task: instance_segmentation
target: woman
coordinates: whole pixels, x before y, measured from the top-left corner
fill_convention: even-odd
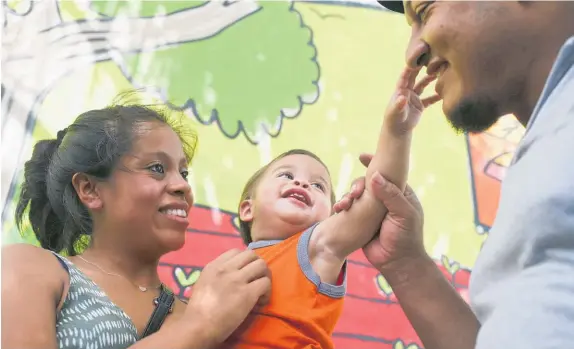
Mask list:
[[[16,220],[20,227],[26,213],[42,248],[23,244],[4,247],[2,253],[2,347],[9,348],[202,348],[215,347],[230,335],[258,302],[265,302],[270,286],[266,264],[250,251],[228,251],[204,268],[188,304],[178,301],[163,304],[164,296],[173,300],[173,296],[160,282],[157,271],[158,262],[162,255],[180,248],[184,245],[188,213],[194,199],[186,179],[188,166],[195,150],[196,138],[194,132],[154,109],[136,104],[89,111],[81,115],[66,129],[58,132],[57,139],[40,141],[35,146],[32,157],[25,165],[23,186],[16,212]],[[150,323],[150,316],[162,309],[167,310]],[[154,333],[152,327],[161,329]]]

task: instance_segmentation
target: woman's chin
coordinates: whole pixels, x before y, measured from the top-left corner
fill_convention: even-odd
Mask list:
[[[158,235],[159,245],[167,252],[175,251],[181,249],[185,245],[186,235],[186,231],[179,231],[172,230],[164,232],[159,236]]]

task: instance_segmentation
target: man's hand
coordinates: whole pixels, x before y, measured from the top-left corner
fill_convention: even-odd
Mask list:
[[[346,193],[338,202],[336,202],[333,208],[336,213],[343,211],[347,211],[352,206],[353,202],[361,196],[365,189],[365,176],[357,178],[353,182],[350,192]],[[367,168],[373,156],[372,154],[360,154],[359,159],[363,165]]]
[[[382,180],[369,183],[372,187],[373,195],[383,203],[389,211],[382,224],[380,232],[376,237],[363,248],[365,254],[370,263],[384,275],[387,271],[391,272],[395,268],[400,269],[403,264],[421,258],[428,258],[424,249],[422,230],[424,218],[422,207],[412,189],[408,185],[404,193],[393,184],[382,178]],[[354,180],[351,191],[333,206],[336,212],[347,210],[352,206],[353,202],[361,196],[365,188],[365,177]],[[372,155],[368,154],[361,154],[360,161],[366,168],[371,161]]]

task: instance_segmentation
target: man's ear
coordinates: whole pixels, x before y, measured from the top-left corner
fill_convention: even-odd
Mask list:
[[[103,202],[97,187],[98,182],[93,178],[83,173],[75,173],[72,178],[72,184],[80,200],[84,205],[84,206],[90,210],[100,210],[103,206]]]
[[[239,207],[239,216],[242,221],[247,222],[251,222],[253,219],[253,203],[251,199],[247,199],[243,201],[242,201]]]

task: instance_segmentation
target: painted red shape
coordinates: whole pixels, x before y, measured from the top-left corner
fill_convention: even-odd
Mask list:
[[[522,136],[524,129],[513,116],[505,116],[486,132],[467,135],[468,149],[472,175],[471,182],[474,196],[475,220],[477,225],[488,231],[493,224],[498,206],[501,184],[518,143]]]

